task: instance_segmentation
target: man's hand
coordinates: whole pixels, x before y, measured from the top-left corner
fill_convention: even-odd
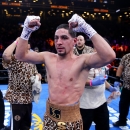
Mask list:
[[[110,86],[109,89],[110,92],[118,91],[118,88],[116,87]]]
[[[39,74],[35,74],[39,77],[39,81],[41,81],[42,77],[40,73],[37,73]]]
[[[90,38],[97,33],[89,24],[87,24],[83,18],[76,14],[75,13],[69,21],[68,20],[69,24],[70,29],[71,28],[73,28],[74,31],[79,32],[83,32],[84,33]]]
[[[38,16],[27,16],[25,20],[22,33],[20,37],[25,40],[28,40],[32,32],[38,30],[41,24],[40,21],[40,17]]]
[[[114,83],[114,87],[119,87],[120,86],[120,82],[116,81]]]
[[[99,85],[104,84],[104,83],[106,80],[107,79],[103,76],[97,76],[92,80],[90,82],[90,86],[94,86],[95,87]]]
[[[107,103],[109,103],[114,99],[115,99],[121,95],[121,92],[119,91],[114,91],[114,93],[113,91],[109,97],[108,96]]]

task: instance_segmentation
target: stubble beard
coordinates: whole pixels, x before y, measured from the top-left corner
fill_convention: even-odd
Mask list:
[[[64,57],[66,54],[66,52],[62,53],[58,53],[58,55]]]

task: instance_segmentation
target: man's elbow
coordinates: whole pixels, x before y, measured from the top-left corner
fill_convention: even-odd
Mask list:
[[[115,61],[116,55],[114,51],[111,53],[108,54],[110,55],[106,58],[108,61],[108,63],[112,62],[114,59]]]
[[[4,53],[3,52],[2,57],[5,61],[7,61],[11,60],[11,55],[7,54],[8,53]]]

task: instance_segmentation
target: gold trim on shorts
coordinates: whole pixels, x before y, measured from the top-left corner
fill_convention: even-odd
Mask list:
[[[46,115],[48,116],[53,120],[57,122],[58,120],[58,122],[61,121],[68,122],[72,122],[77,121],[82,119],[81,117],[79,105],[79,102],[73,105],[69,106],[62,106],[53,104],[48,101],[50,100],[47,100],[46,105]]]

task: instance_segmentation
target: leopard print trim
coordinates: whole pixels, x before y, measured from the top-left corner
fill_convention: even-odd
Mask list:
[[[72,122],[60,122],[62,121],[57,122],[53,120],[45,114],[44,119],[44,125],[43,130],[83,130],[83,127],[82,120],[80,120]]]

